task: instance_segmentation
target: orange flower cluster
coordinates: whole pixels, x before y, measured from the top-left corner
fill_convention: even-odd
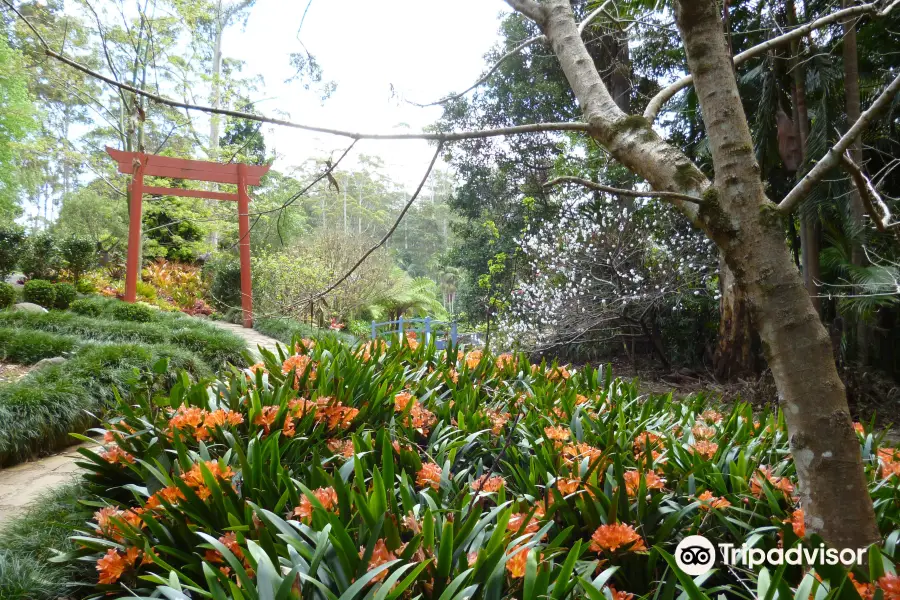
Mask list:
[[[510,533],[522,535],[536,533],[540,528],[539,518],[544,516],[543,510],[539,507],[531,517],[526,513],[512,513],[507,524],[507,529]]]
[[[107,506],[94,513],[94,517],[97,523],[96,533],[120,543],[124,541],[123,533],[119,527],[112,519],[116,519],[129,525],[135,528],[142,528],[144,524],[139,515],[143,512],[142,508],[123,510],[113,506]]]
[[[372,340],[361,346],[357,352],[357,356],[363,361],[368,362],[374,355],[383,353],[387,348],[387,344],[382,340]]]
[[[561,450],[561,454],[565,462],[570,465],[581,462],[584,458],[588,458],[591,464],[603,457],[603,452],[599,449],[588,444],[579,442],[575,444],[568,444],[563,446]]]
[[[797,509],[792,512],[791,517],[783,522],[787,523],[791,523],[794,533],[800,538],[805,537],[806,530],[805,525],[805,517],[803,509]]]
[[[299,389],[299,383],[301,378],[308,372],[308,378],[311,382],[316,379],[316,363],[307,356],[300,354],[295,354],[285,359],[282,365],[282,373],[286,375],[293,370],[295,374],[293,385],[294,389]]]
[[[497,356],[495,363],[497,369],[503,369],[508,366],[516,364],[516,358],[513,354],[509,353],[504,353]]]
[[[162,489],[149,497],[144,507],[145,510],[156,510],[163,507],[166,504],[174,505],[186,498],[183,493],[175,484]]]
[[[436,490],[439,490],[442,473],[442,470],[436,463],[429,462],[423,463],[422,467],[418,472],[416,482],[418,486],[423,487],[429,486]]]
[[[508,412],[501,412],[491,409],[485,410],[487,418],[491,421],[492,425],[491,431],[495,435],[500,435],[511,416]]]
[[[557,366],[550,371],[547,376],[552,381],[562,381],[570,379],[570,372],[566,366]]]
[[[506,483],[502,476],[492,476],[488,477],[488,474],[485,474],[471,482],[470,486],[473,491],[478,492],[492,493],[500,490]]]
[[[568,478],[560,478],[556,480],[555,485],[561,495],[566,496],[575,493],[581,485],[581,480]]]
[[[636,496],[639,490],[641,478],[641,472],[635,470],[625,472],[624,477],[627,495],[632,497]],[[646,488],[647,490],[656,489],[663,489],[665,482],[655,471],[648,471],[643,474]]]
[[[386,563],[398,559],[395,554],[389,551],[383,538],[377,540],[367,567],[367,571],[371,571]],[[372,580],[374,582],[381,582],[389,573],[387,568],[376,575]],[[359,554],[361,559],[365,553],[365,547],[361,545]]]
[[[218,538],[219,542],[223,544],[243,565],[249,577],[253,578],[256,574],[238,542],[235,532],[229,532]],[[215,564],[224,564],[225,560],[221,553],[216,550],[207,550],[204,556],[205,561]],[[224,566],[219,568],[227,576],[230,572],[230,567]]]
[[[333,487],[318,488],[312,492],[314,496],[326,511],[337,513],[338,498],[336,492]],[[301,518],[300,520],[308,523],[311,521],[312,515],[315,508],[310,499],[305,495],[300,499],[300,505],[293,511],[293,516]]]
[[[511,577],[515,579],[523,578],[525,574],[527,562],[527,558],[530,550],[521,545],[517,545],[508,551],[508,558],[505,566]]]
[[[401,392],[395,396],[395,412],[404,413],[403,425],[407,427],[411,427],[423,435],[427,435],[430,430],[437,422],[437,417],[430,411],[422,407],[414,397],[408,392]]]
[[[130,454],[126,451],[122,449],[116,444],[110,444],[105,450],[100,453],[100,457],[112,464],[120,463],[122,464],[135,463],[135,457]]]
[[[700,415],[700,419],[708,423],[717,424],[721,422],[723,418],[720,413],[712,409],[707,409]]]
[[[647,551],[644,541],[631,525],[616,523],[602,525],[596,530],[592,536],[591,550],[596,552],[607,551],[612,552],[620,548],[633,552]]]
[[[474,369],[478,366],[481,361],[483,357],[483,352],[477,349],[469,352],[465,354],[464,359],[465,364],[468,369]]]
[[[343,456],[345,458],[351,458],[355,455],[355,450],[351,439],[330,439],[326,444],[329,450],[336,454]]]
[[[549,439],[559,441],[566,441],[570,439],[571,435],[571,430],[567,427],[555,426],[544,427],[544,432]]]
[[[790,497],[794,491],[794,486],[787,477],[775,476],[772,472],[770,467],[761,467],[751,479],[750,486],[752,494],[758,497],[762,497],[764,493],[762,485],[764,478],[776,490],[783,492],[786,496]]]
[[[881,465],[880,471],[882,479],[888,479],[893,476],[900,476],[900,451],[893,448],[881,448],[876,452]]]
[[[634,594],[623,591],[618,591],[612,586],[608,586],[608,588],[612,597],[612,600],[633,600]]]
[[[873,600],[876,591],[882,590],[884,600],[900,600],[900,576],[893,574],[886,574],[877,580],[877,584],[857,582],[851,572],[848,576],[853,584],[855,589],[863,600]]]
[[[711,491],[707,490],[697,498],[700,502],[700,509],[704,511],[727,508],[731,506],[731,504],[727,499],[719,497],[713,495]]]
[[[697,440],[708,440],[715,436],[716,432],[715,428],[705,425],[701,423],[696,423],[692,429],[692,433]]]
[[[710,460],[714,457],[718,449],[718,445],[717,443],[705,440],[699,440],[692,445],[691,448],[694,453],[698,454],[707,459]]]
[[[126,571],[134,567],[137,560],[141,556],[142,552],[136,547],[131,547],[123,552],[112,548],[108,550],[106,554],[97,561],[96,568],[99,573],[98,583],[102,585],[111,585],[117,583],[118,581]]]
[[[255,375],[257,372],[268,373],[268,371],[265,367],[264,362],[258,362],[247,368],[250,373]]]
[[[181,406],[169,419],[168,432],[170,439],[174,437],[174,433],[178,431],[193,435],[197,441],[204,441],[210,439],[212,434],[216,427],[236,426],[244,422],[243,416],[240,412],[221,409],[213,411],[207,411],[198,407]]]

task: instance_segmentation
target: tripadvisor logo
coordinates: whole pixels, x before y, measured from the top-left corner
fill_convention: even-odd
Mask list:
[[[717,558],[716,546],[723,564],[732,566],[742,564],[751,569],[766,564],[771,566],[790,565],[805,565],[823,564],[833,566],[839,564],[848,567],[863,563],[866,549],[842,549],[830,548],[822,544],[813,548],[796,546],[786,550],[782,548],[773,548],[767,551],[760,548],[749,547],[745,544],[738,546],[732,543],[720,543],[716,545],[703,536],[693,535],[683,539],[676,548],[675,557],[678,567],[688,575],[695,576],[705,574],[713,568]]]

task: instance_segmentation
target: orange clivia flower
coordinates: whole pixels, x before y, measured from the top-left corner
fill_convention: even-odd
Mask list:
[[[794,486],[787,477],[777,476],[773,475],[770,467],[760,467],[755,475],[751,479],[750,486],[752,494],[758,497],[762,497],[763,493],[763,489],[762,484],[764,479],[775,489],[781,491],[787,496],[791,496],[794,490]]]
[[[715,428],[706,425],[701,423],[697,423],[692,429],[693,436],[698,440],[708,440],[715,436],[716,432]]]
[[[488,477],[488,474],[485,474],[471,482],[470,486],[473,491],[480,492],[490,493],[499,491],[505,484],[503,477],[497,476],[492,476]]]
[[[859,434],[864,436],[865,432],[863,424],[859,422],[854,422],[853,424],[854,430]]]
[[[697,440],[691,447],[693,452],[707,459],[711,460],[715,455],[718,449],[718,444],[705,440]]]
[[[900,600],[900,576],[893,574],[886,574],[877,580],[878,587],[883,591],[885,600]]]
[[[271,428],[275,421],[280,408],[278,405],[262,406],[260,414],[256,415],[253,420],[253,424],[264,428],[264,431],[267,435],[271,430]]]
[[[427,462],[429,463],[423,463],[421,470],[418,471],[417,476],[416,483],[421,487],[429,486],[436,490],[439,490],[442,473],[442,469],[435,463]]]
[[[384,564],[396,559],[396,555],[389,551],[383,538],[377,540],[367,567],[367,571],[371,571]],[[387,575],[389,570],[385,569],[376,575],[372,580],[374,582],[381,582]],[[360,546],[360,559],[365,555],[365,546]]]
[[[723,418],[720,413],[712,409],[708,409],[701,413],[700,418],[706,422],[716,424],[721,422]]]
[[[636,496],[639,490],[642,472],[634,470],[632,471],[626,471],[623,476],[625,481],[626,489],[627,494],[632,497]],[[643,474],[645,485],[647,490],[664,488],[665,480],[659,477],[657,473],[653,471],[648,471]]]
[[[540,528],[540,524],[537,517],[543,516],[543,509],[535,511],[534,515],[529,518],[528,513],[513,513],[510,517],[507,524],[507,530],[512,533],[517,533],[520,535],[536,533]]]
[[[578,490],[581,485],[581,480],[569,478],[560,478],[555,481],[555,486],[560,493],[564,496],[574,493]]]
[[[602,525],[596,530],[592,536],[591,550],[598,552],[605,551],[614,551],[620,548],[633,552],[646,551],[647,549],[644,541],[631,525],[616,523]]]
[[[611,595],[613,600],[633,600],[634,594],[623,591],[618,591],[612,586],[608,586]]]
[[[801,538],[805,537],[806,532],[804,511],[801,509],[795,509],[792,513],[790,518],[783,521],[786,523],[791,523],[794,532],[797,537]]]
[[[466,366],[470,369],[475,369],[481,361],[483,356],[483,351],[475,349],[465,354],[464,359]]]
[[[639,454],[645,452],[648,447],[652,450],[658,448],[661,444],[663,438],[659,435],[648,431],[644,431],[635,437],[633,444],[635,454]]]
[[[316,363],[305,355],[295,354],[285,359],[282,365],[282,374],[289,374],[293,369],[295,374],[293,385],[294,389],[299,389],[299,383],[301,378],[306,374],[311,382],[315,380],[317,375],[316,370]]]
[[[341,440],[337,439],[331,439],[326,442],[327,447],[334,453],[342,456],[346,458],[351,458],[354,456],[355,452],[353,445],[352,440],[348,439]]]
[[[196,462],[189,471],[182,475],[182,479],[192,488],[200,488],[205,486],[205,482],[203,476],[200,464]],[[216,461],[204,461],[204,464],[214,478],[222,480],[234,477],[234,471],[227,465],[223,470]]]
[[[731,503],[727,499],[719,497],[713,495],[711,491],[707,490],[697,498],[700,502],[700,510],[707,511],[711,509],[723,509],[731,506]]]
[[[523,578],[525,574],[528,554],[530,550],[520,545],[513,547],[508,553],[508,558],[505,566],[511,577],[515,579]]]
[[[487,409],[485,412],[492,425],[491,431],[495,435],[500,435],[502,432],[504,427],[509,420],[511,416],[508,412],[501,412],[491,409]]]
[[[104,585],[111,585],[117,583],[126,570],[132,568],[142,552],[138,548],[130,547],[124,553],[115,549],[109,549],[106,554],[97,561],[96,568],[99,573],[98,583]]]
[[[338,498],[336,492],[333,487],[318,488],[312,492],[314,496],[326,511],[337,512],[336,508],[338,503]],[[312,503],[308,496],[304,494],[300,501],[300,505],[294,509],[293,516],[300,517],[300,520],[308,523],[311,519],[315,507]]]
[[[551,426],[543,428],[547,437],[552,440],[563,441],[569,440],[571,436],[571,431],[568,427],[556,426]]]
[[[100,457],[112,464],[120,463],[123,464],[131,463],[131,464],[135,463],[135,457],[126,451],[122,450],[117,444],[111,444],[107,449],[100,453]]]
[[[497,368],[502,369],[509,365],[513,365],[516,363],[516,359],[514,355],[510,353],[503,353],[498,355],[495,362]]]
[[[395,408],[395,412],[404,412],[411,402],[414,408],[417,404],[417,400],[413,397],[411,393],[405,391],[395,395],[394,402]]]

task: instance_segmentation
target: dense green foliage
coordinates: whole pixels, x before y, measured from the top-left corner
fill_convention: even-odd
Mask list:
[[[17,294],[16,290],[12,285],[5,282],[0,282],[0,310],[7,308],[16,302]]]
[[[55,237],[49,232],[43,231],[28,236],[26,242],[20,250],[21,254],[17,265],[29,279],[39,279],[54,280],[57,276],[62,265],[61,258]]]
[[[49,281],[41,279],[31,279],[25,283],[23,290],[23,297],[26,302],[37,304],[48,309],[54,308],[56,300],[56,287]]]
[[[794,494],[796,474],[780,412],[754,413],[746,403],[722,410],[700,395],[677,403],[669,396],[640,396],[637,386],[590,367],[577,372],[556,364],[529,365],[524,355],[492,357],[479,351],[438,353],[431,347],[397,342],[350,347],[335,340],[297,341],[297,355],[272,356],[252,369],[222,372],[218,380],[174,387],[168,394],[152,386],[153,378],[170,379],[172,370],[157,368],[117,406],[122,416],[109,420],[102,449],[83,450],[87,488],[105,499],[68,558],[96,561],[99,595],[199,594],[204,597],[297,598],[315,589],[328,598],[431,596],[450,598],[603,598],[605,589],[661,598],[762,597],[858,598],[843,568],[818,565],[814,569],[718,569],[695,581],[677,570],[671,552],[683,536],[700,533],[716,541],[740,544],[750,538],[759,549],[818,545],[817,537],[806,536]],[[882,436],[857,426],[884,543],[871,548],[869,569],[854,572],[860,590],[896,585],[897,451],[882,444]]]
[[[22,188],[23,172],[22,147],[26,137],[35,127],[35,110],[28,87],[29,79],[25,66],[25,60],[21,53],[9,45],[7,28],[4,23],[0,23],[0,220],[6,222],[10,221],[21,212],[18,194]],[[0,277],[4,268],[0,265]]]
[[[288,318],[263,318],[254,319],[254,329],[265,335],[273,338],[284,344],[290,344],[294,338],[318,338],[322,337],[339,339],[347,343],[352,343],[356,341],[352,335],[339,331],[321,329],[311,325]]]
[[[21,515],[0,529],[0,598],[7,600],[47,600],[78,595],[79,589],[77,582],[90,577],[91,566],[84,564],[61,564],[48,562],[56,551],[74,550],[77,544],[68,538],[90,517],[91,510],[80,502],[86,498],[80,485],[72,484],[62,486],[42,496]]]
[[[0,327],[0,360],[14,363],[27,365],[35,363],[43,359],[62,356],[72,351],[78,343],[78,337],[58,334],[18,327],[14,328]]]
[[[123,303],[114,304],[111,312],[115,318],[124,321],[128,321],[145,323],[153,321],[158,311],[148,305],[139,303]]]
[[[5,280],[8,276],[14,272],[19,259],[19,255],[23,244],[25,240],[25,234],[24,229],[15,224],[4,224],[0,226],[0,280]]]
[[[70,273],[74,284],[77,286],[82,276],[96,264],[96,243],[87,238],[73,235],[62,240],[60,244],[61,257],[65,266]]]
[[[69,283],[61,282],[54,285],[55,294],[54,303],[55,308],[64,310],[68,308],[73,301],[77,298],[77,292],[75,286]]]

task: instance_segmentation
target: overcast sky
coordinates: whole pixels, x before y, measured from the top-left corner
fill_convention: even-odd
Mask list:
[[[432,0],[312,0],[299,37],[320,63],[324,77],[337,83],[336,93],[323,103],[316,93],[305,91],[299,83],[284,83],[293,73],[289,63],[289,55],[302,49],[296,34],[307,1],[257,0],[244,27],[238,24],[228,30],[224,40],[224,55],[245,61],[244,75],[263,75],[266,87],[255,94],[258,110],[270,116],[281,110],[296,122],[368,132],[399,130],[419,131],[440,117],[440,108],[418,108],[391,97],[391,87],[410,100],[426,102],[469,87],[485,69],[484,55],[498,39],[499,15],[509,9],[502,0],[456,0],[450,3]],[[322,158],[334,149],[336,157],[348,141],[291,129],[265,126],[264,130],[268,147],[280,155],[275,167],[283,171],[310,158]],[[433,152],[426,142],[410,141],[381,142],[359,142],[353,151],[382,156],[391,177],[411,185],[420,178]]]

